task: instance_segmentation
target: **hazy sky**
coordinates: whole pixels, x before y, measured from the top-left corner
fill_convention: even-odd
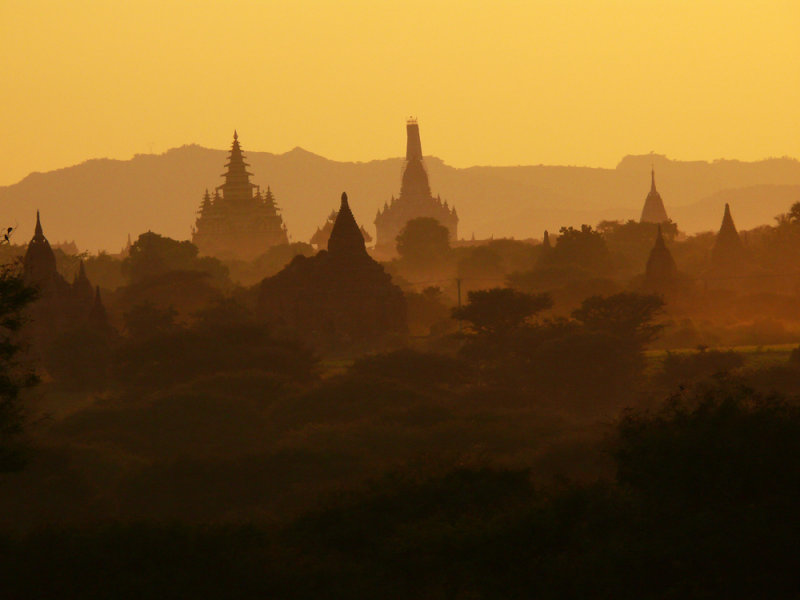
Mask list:
[[[739,158],[747,160],[786,155],[800,157],[800,1],[664,1],[390,2],[232,1],[227,2],[123,0],[105,2],[0,0],[0,111],[2,127],[0,184],[14,183],[29,172],[61,168],[94,157],[128,158],[137,153],[158,152],[187,143],[227,149],[233,128],[238,128],[245,149],[280,153],[299,146],[333,159],[362,161],[404,154],[404,118],[419,116],[424,153],[437,155],[453,166],[554,163],[613,167],[624,154],[654,151],[679,159]]]

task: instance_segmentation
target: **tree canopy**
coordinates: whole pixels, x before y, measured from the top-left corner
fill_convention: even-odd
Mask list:
[[[179,241],[151,232],[146,232],[140,236],[130,249],[130,253],[123,263],[123,271],[133,282],[137,282],[173,271],[204,271],[216,278],[224,279],[227,275],[227,270],[217,259],[209,257],[198,257],[198,248],[189,241]]]
[[[0,266],[0,472],[17,468],[21,465],[21,457],[17,443],[17,439],[22,430],[23,421],[21,408],[19,404],[19,395],[23,389],[34,384],[37,380],[33,371],[20,363],[19,358],[24,346],[19,334],[25,321],[24,310],[37,297],[37,290],[26,285],[21,273],[12,266]]]
[[[396,238],[398,254],[404,259],[415,264],[423,264],[429,261],[442,259],[450,252],[449,230],[435,218],[411,218]]]
[[[453,310],[453,318],[468,322],[472,330],[479,334],[501,334],[510,332],[524,325],[531,317],[552,306],[552,298],[547,294],[529,294],[508,288],[495,288],[487,290],[470,291],[468,297],[469,302],[464,306]]]

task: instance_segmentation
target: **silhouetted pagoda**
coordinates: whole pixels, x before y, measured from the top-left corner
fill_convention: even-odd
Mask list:
[[[451,241],[457,240],[458,217],[455,208],[451,208],[438,196],[434,198],[431,192],[427,173],[424,166],[418,125],[416,119],[410,119],[407,123],[407,147],[406,160],[402,177],[400,196],[396,200],[393,196],[390,203],[385,203],[383,209],[379,210],[374,221],[377,232],[375,251],[382,255],[389,256],[396,254],[396,238],[408,221],[415,218],[424,217],[434,218],[448,229]]]
[[[659,225],[654,245],[649,255],[646,267],[644,285],[645,289],[652,292],[665,293],[673,290],[677,282],[678,272],[676,264],[672,255],[666,245],[662,234],[661,225]]]
[[[94,299],[94,291],[88,278],[82,261],[71,286],[58,271],[54,252],[43,232],[38,210],[34,235],[28,245],[23,261],[23,275],[27,284],[36,287],[39,292],[39,296],[31,308],[33,334],[37,341],[52,337],[60,332],[84,323],[90,313]]]
[[[642,212],[640,222],[645,223],[663,223],[669,221],[662,198],[656,188],[654,173],[654,169],[651,169],[651,188],[646,198]]]
[[[330,237],[333,227],[338,215],[338,211],[335,210],[331,212],[322,228],[318,228],[310,240],[309,243],[313,245],[318,249],[322,249],[327,248],[328,241]],[[366,243],[372,242],[372,238],[362,225],[360,227],[360,231]]]
[[[105,307],[102,302],[100,291],[100,287],[96,286],[93,300],[91,308],[87,317],[87,323],[89,327],[98,333],[108,335],[112,335],[115,333],[109,322]]]
[[[29,243],[23,261],[23,270],[26,283],[36,286],[42,295],[67,293],[69,286],[57,270],[55,254],[43,233],[39,211],[37,211],[34,236]]]
[[[316,346],[331,350],[353,347],[375,347],[389,336],[406,333],[406,306],[403,294],[380,265],[368,255],[363,236],[348,205],[347,196],[343,192],[340,207],[327,244],[327,250],[322,250],[312,257],[297,256],[281,272],[261,282],[259,293],[259,313],[277,329],[303,339]]]
[[[548,230],[545,230],[543,236],[542,247],[542,251],[545,252],[549,251],[553,248],[552,247]]]
[[[233,142],[224,175],[225,182],[215,189],[213,196],[205,192],[193,232],[192,241],[202,254],[228,259],[251,260],[267,251],[269,247],[289,243],[286,229],[270,188],[262,195],[259,186],[250,182],[251,173],[247,171],[248,167],[238,141],[238,135],[235,131]]]
[[[743,262],[746,258],[746,251],[732,218],[729,204],[726,203],[722,223],[711,252],[711,263],[712,269],[730,271],[734,271],[742,268]]]
[[[79,264],[79,269],[74,278],[72,285],[72,292],[73,300],[76,306],[76,312],[84,312],[93,305],[95,293],[91,283],[86,274],[83,259]]]

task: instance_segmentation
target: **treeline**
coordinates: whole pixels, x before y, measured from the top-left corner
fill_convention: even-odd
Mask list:
[[[4,536],[0,542],[4,558],[0,565],[6,597],[110,598],[156,596],[163,598],[292,598],[435,597],[458,598],[596,598],[795,597],[798,582],[799,530],[795,507],[800,499],[800,414],[797,407],[735,385],[719,384],[676,395],[651,412],[627,412],[617,423],[606,444],[615,472],[609,480],[588,484],[536,485],[529,470],[492,467],[460,467],[441,474],[424,476],[400,470],[373,480],[367,488],[330,500],[327,505],[283,525],[204,525],[146,523],[53,529],[25,535]]]

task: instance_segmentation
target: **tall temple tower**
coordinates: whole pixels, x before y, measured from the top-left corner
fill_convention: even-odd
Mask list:
[[[642,212],[640,222],[647,223],[663,223],[669,221],[662,198],[656,188],[654,172],[654,169],[651,169],[651,188],[646,198]]]
[[[713,269],[736,271],[742,268],[746,255],[746,250],[738,233],[731,215],[729,204],[726,203],[722,223],[711,252],[711,264]]]
[[[278,332],[301,339],[324,351],[339,350],[346,347],[375,348],[393,336],[403,336],[407,331],[406,303],[402,290],[392,283],[390,275],[367,253],[364,238],[349,206],[347,195],[342,193],[340,206],[327,243],[327,250],[322,250],[312,257],[297,256],[277,274],[261,281],[258,298],[258,311]]]
[[[677,280],[678,272],[675,261],[671,253],[667,247],[663,238],[661,225],[659,224],[654,245],[649,255],[646,265],[644,285],[647,290],[652,292],[663,293],[670,291],[674,288]]]
[[[193,232],[192,241],[198,248],[201,254],[210,255],[225,259],[251,260],[264,253],[269,247],[288,243],[287,232],[270,188],[262,195],[259,186],[251,183],[247,164],[238,140],[238,134],[234,131],[234,138],[224,175],[225,182],[215,189],[213,196],[206,189]]]
[[[431,192],[427,173],[424,166],[419,129],[416,119],[407,120],[407,154],[401,184],[400,196],[396,199],[392,197],[391,202],[384,205],[383,209],[379,210],[374,221],[377,230],[376,251],[382,255],[389,256],[396,254],[396,238],[409,220],[422,217],[434,218],[448,229],[451,241],[457,240],[458,217],[455,208],[451,208],[438,196],[434,198]]]
[[[57,269],[56,256],[43,232],[39,213],[37,210],[35,233],[27,247],[23,262],[23,275],[26,283],[37,288],[39,295],[31,308],[31,324],[34,341],[38,344],[84,322],[90,310],[94,296],[93,288],[88,278],[82,261],[72,284],[69,284]]]
[[[45,290],[51,287],[63,287],[66,283],[57,272],[55,255],[47,239],[44,235],[41,223],[39,211],[37,210],[34,236],[29,243],[23,261],[24,275],[27,282]]]

